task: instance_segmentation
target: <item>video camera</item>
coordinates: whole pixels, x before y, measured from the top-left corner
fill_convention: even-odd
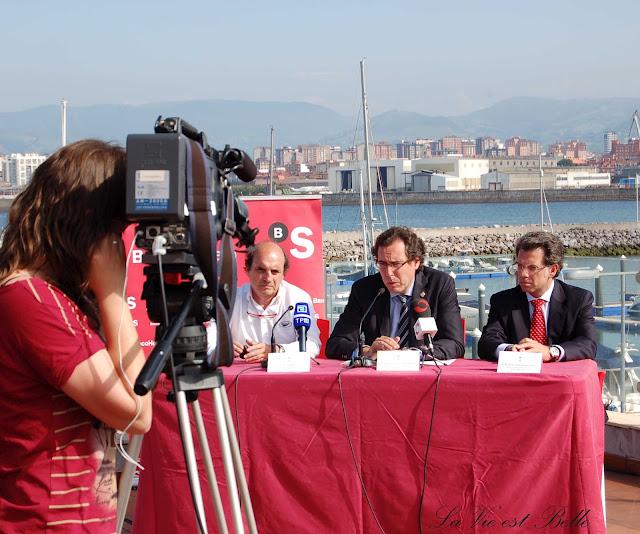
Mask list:
[[[212,369],[233,363],[233,348],[229,328],[229,320],[235,298],[237,282],[233,240],[237,238],[239,246],[252,247],[258,230],[249,227],[248,210],[243,201],[234,196],[227,177],[232,171],[241,181],[250,182],[256,177],[256,168],[246,152],[227,146],[221,152],[208,145],[205,134],[178,117],[166,118],[158,117],[153,134],[132,134],[127,137],[126,211],[129,220],[136,223],[135,245],[144,250],[143,258],[145,279],[142,296],[146,302],[150,319],[161,324],[156,333],[157,344],[144,367],[153,367],[153,375],[144,379],[147,383],[138,387],[145,373],[144,369],[136,384],[136,392],[153,387],[171,352],[195,363],[201,363]],[[212,354],[206,355],[207,337],[203,323],[211,319],[216,323],[216,351]],[[172,336],[177,339],[167,344],[162,341]]]

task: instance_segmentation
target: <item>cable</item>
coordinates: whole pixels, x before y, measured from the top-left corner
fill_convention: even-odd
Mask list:
[[[125,267],[125,276],[122,293],[122,304],[117,333],[117,340],[118,360],[121,373],[125,381],[133,392],[133,385],[124,370],[121,342],[121,331],[124,320],[124,316],[126,303],[126,293],[131,256],[135,243],[135,238],[142,232],[136,232],[132,239],[127,255]],[[124,460],[134,465],[141,470],[145,468],[136,460],[131,457],[127,452],[124,446],[124,438],[127,434],[128,429],[132,426],[139,417],[142,409],[142,405],[138,396],[134,394],[134,400],[136,404],[136,412],[131,421],[127,424],[123,430],[116,432],[116,446]]]
[[[423,534],[422,521],[422,513],[424,498],[426,491],[427,470],[428,464],[428,455],[430,447],[435,411],[436,402],[442,370],[443,366],[438,364],[435,358],[434,361],[437,371],[436,383],[431,411],[431,415],[427,439],[423,471],[423,482],[420,499],[419,506],[418,524],[420,533]]]
[[[379,521],[375,512],[364,483],[360,469],[359,469],[350,433],[342,386],[342,373],[350,369],[342,368],[338,374],[338,378],[340,397],[348,440],[355,469],[359,479],[368,506],[380,531],[384,534],[385,532]]]
[[[239,372],[236,376],[234,383],[235,384],[234,399],[234,408],[235,424],[236,428],[235,429],[237,436],[238,446],[239,450],[241,449],[240,442],[240,434],[239,430],[240,426],[239,421],[238,407],[239,401],[239,379],[240,375],[252,370],[261,369],[261,367],[252,366]]]

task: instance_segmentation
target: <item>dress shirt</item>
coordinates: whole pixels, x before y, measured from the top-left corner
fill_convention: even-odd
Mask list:
[[[288,306],[306,302],[309,306],[312,323],[307,333],[306,350],[313,357],[318,356],[320,349],[319,331],[316,320],[316,314],[309,293],[283,280],[277,294],[271,302],[264,308],[255,302],[251,294],[250,283],[243,285],[238,290],[230,324],[233,341],[244,345],[247,339],[269,345],[274,324],[282,315]],[[283,348],[285,352],[297,352],[299,348],[296,331],[293,326],[293,320],[294,308],[279,321],[275,328],[275,342]]]
[[[397,334],[398,324],[401,312],[401,304],[395,297],[401,293],[390,292],[390,315],[391,333],[390,337],[395,338]],[[407,305],[410,306],[411,302],[412,294],[415,280],[408,289],[402,294],[407,297]]]
[[[552,280],[551,287],[539,297],[535,297],[526,292],[527,300],[529,304],[529,310],[530,318],[532,318],[535,307],[532,301],[540,299],[544,301],[542,308],[545,324],[546,331],[548,332],[548,313],[549,303],[554,287],[555,282]],[[505,350],[509,346],[517,343],[517,341],[512,343],[504,343],[499,345],[496,350],[496,356],[498,356],[500,352]],[[559,361],[563,359],[565,354],[564,350],[560,345],[556,345],[560,351]]]

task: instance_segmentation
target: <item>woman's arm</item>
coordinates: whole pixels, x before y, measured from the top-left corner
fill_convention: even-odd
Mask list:
[[[125,375],[133,385],[145,361],[131,314],[123,295],[125,276],[125,263],[124,248],[121,236],[108,235],[96,248],[90,261],[89,284],[95,295],[106,342],[106,350],[100,350],[78,365],[62,390],[96,417],[111,427],[122,430],[133,420],[137,412],[137,400],[140,404],[140,414],[128,431],[132,433],[144,433],[150,428],[152,415],[152,394],[138,397],[126,381]],[[120,362],[120,350],[122,354],[122,366]]]

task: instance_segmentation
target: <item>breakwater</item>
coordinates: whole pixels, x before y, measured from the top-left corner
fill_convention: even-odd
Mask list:
[[[517,226],[476,228],[415,228],[416,232],[426,243],[430,257],[464,255],[512,255],[516,239],[528,231],[541,229],[537,224]],[[614,224],[554,225],[554,233],[559,236],[567,248],[566,255],[599,256],[640,255],[640,229],[636,223],[618,223]],[[326,262],[353,260],[362,260],[362,233],[353,231],[349,232],[336,231],[323,233],[323,254]]]
[[[473,203],[540,202],[540,191],[536,189],[514,190],[492,191],[487,190],[463,191],[402,192],[388,191],[384,194],[384,199],[387,204],[440,204]],[[545,195],[548,202],[612,201],[625,200],[635,200],[635,189],[614,187],[605,187],[601,188],[567,189],[545,189]],[[360,203],[360,197],[358,193],[336,193],[322,196],[323,205],[356,205]],[[383,199],[381,193],[373,193],[372,198],[374,204],[383,204]]]

